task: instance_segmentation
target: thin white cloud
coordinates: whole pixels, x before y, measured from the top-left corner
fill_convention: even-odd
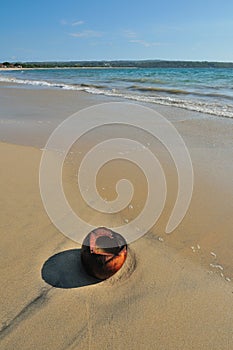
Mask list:
[[[61,25],[76,26],[78,26],[83,24],[86,23],[82,20],[70,21],[65,20],[67,19],[61,19],[60,22]]]
[[[124,30],[123,33],[124,36],[128,38],[136,38],[137,35],[136,32],[135,32],[131,30]]]
[[[135,40],[131,40],[128,42],[133,43],[139,44],[145,47],[159,46],[162,44],[158,42],[148,42],[144,40],[134,39]]]
[[[69,33],[70,36],[78,38],[87,38],[98,37],[102,37],[103,33],[97,31],[89,30],[85,30],[80,32],[74,33]]]
[[[85,23],[83,20],[77,20],[79,21],[75,21],[70,25],[74,26],[78,26],[81,25]]]
[[[65,19],[61,19],[60,22],[61,25],[67,25],[68,24],[66,20]]]

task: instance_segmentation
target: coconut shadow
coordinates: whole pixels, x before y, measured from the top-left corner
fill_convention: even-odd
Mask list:
[[[81,249],[74,249],[70,250],[67,250],[56,254],[50,257],[43,265],[41,272],[42,279],[47,283],[54,287],[59,288],[67,289],[72,288],[77,288],[95,284],[101,282],[101,280],[96,279],[88,275],[85,271],[82,265],[81,258]]]

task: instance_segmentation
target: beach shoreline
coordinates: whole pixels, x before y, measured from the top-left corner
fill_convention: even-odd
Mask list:
[[[199,112],[220,117],[233,118],[233,107],[232,103],[233,95],[231,87],[232,74],[233,70],[225,68],[226,69],[209,68],[201,69],[191,68],[187,69],[177,68],[140,69],[122,68],[113,68],[106,67],[100,69],[94,67],[90,69],[80,68],[76,69],[64,67],[60,69],[36,69],[9,71],[1,71],[0,77],[0,81],[7,84],[16,83],[23,88],[36,88],[41,89],[45,88],[67,90],[82,91],[99,96],[101,95],[113,98],[120,98],[137,103],[142,103],[177,107],[194,112]]]
[[[86,66],[88,67],[82,66],[84,67],[69,66],[65,66],[63,67],[35,67],[31,68],[27,67],[5,68],[1,68],[0,66],[0,71],[13,71],[32,70],[55,70],[74,69],[91,69],[89,70],[98,69],[130,69],[139,69],[136,67],[120,67],[122,66],[116,67],[109,67],[111,66],[106,67],[96,66],[90,67]]]
[[[158,143],[146,138],[152,151],[159,151],[159,157],[164,167],[169,191],[164,211],[155,226],[144,236],[130,245],[130,261],[112,279],[96,284],[66,271],[66,278],[48,264],[46,260],[53,258],[54,263],[58,262],[56,254],[62,253],[64,257],[62,262],[69,267],[73,260],[73,254],[66,260],[67,251],[80,249],[80,245],[68,239],[52,224],[46,213],[41,200],[39,185],[39,167],[43,148],[50,134],[59,124],[73,113],[96,104],[126,100],[82,92],[50,89],[24,89],[4,83],[0,85],[1,121],[0,140],[1,168],[0,181],[3,185],[1,192],[1,273],[2,277],[1,292],[2,326],[0,334],[3,349],[29,349],[35,346],[39,349],[84,349],[87,343],[92,349],[112,348],[121,349],[122,342],[126,348],[153,348],[170,350],[179,349],[228,349],[233,346],[232,327],[233,323],[232,308],[233,259],[232,232],[233,222],[232,215],[233,203],[232,180],[233,171],[232,156],[233,143],[232,139],[233,123],[231,119],[214,117],[173,107],[144,104],[164,115],[177,129],[183,138],[190,153],[194,170],[194,190],[190,207],[184,219],[172,234],[165,234],[164,230],[175,201],[177,189],[177,179],[175,166]],[[120,222],[125,216],[107,218],[92,212],[80,199],[75,178],[82,156],[74,157],[74,150],[70,150],[63,174],[65,193],[75,212],[81,212],[84,218],[96,225],[105,226]],[[105,171],[98,183],[101,195],[111,198],[114,194],[112,179],[116,180],[123,166],[120,162]],[[134,204],[135,208],[145,200],[141,178],[133,167],[128,167],[129,175],[135,182],[135,189],[142,187],[135,195]],[[99,133],[80,142],[77,151],[84,155],[95,140],[104,135]],[[57,288],[48,283],[58,284],[62,279],[63,287]],[[75,288],[67,287],[68,280],[75,284]],[[107,130],[104,136],[112,135]]]

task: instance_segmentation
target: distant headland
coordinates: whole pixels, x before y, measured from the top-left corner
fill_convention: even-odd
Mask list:
[[[0,68],[2,69],[6,68],[7,69],[41,68],[233,68],[233,62],[222,62],[200,61],[184,61],[152,60],[117,60],[107,61],[104,60],[100,61],[61,61],[39,62],[4,62],[0,63]]]

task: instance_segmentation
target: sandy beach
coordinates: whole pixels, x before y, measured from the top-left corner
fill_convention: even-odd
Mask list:
[[[70,115],[86,107],[100,103],[121,100],[74,91],[19,88],[16,84],[0,83],[0,141],[1,169],[0,174],[1,192],[0,213],[1,243],[0,266],[2,281],[0,288],[0,327],[0,348],[5,350],[54,349],[150,349],[167,350],[196,349],[226,350],[233,348],[233,264],[233,244],[232,240],[233,218],[233,188],[232,184],[233,170],[233,123],[231,119],[216,117],[165,106],[147,105],[165,116],[177,129],[187,145],[193,164],[195,178],[193,195],[189,209],[184,219],[174,232],[166,235],[165,228],[176,197],[177,183],[174,164],[156,142],[149,140],[152,152],[159,151],[168,183],[169,190],[164,211],[157,223],[146,235],[129,245],[129,252],[126,262],[120,271],[108,280],[100,282],[86,275],[80,261],[80,246],[63,235],[51,222],[42,204],[39,186],[39,168],[43,147],[54,128]],[[125,213],[108,217],[93,212],[81,199],[76,187],[75,171],[81,160],[80,154],[84,154],[98,135],[92,135],[77,147],[80,153],[70,152],[65,163],[63,176],[65,193],[74,210],[80,213],[84,219],[98,226],[118,225],[124,219]],[[133,217],[137,214],[145,200],[145,191],[141,174],[132,165],[127,167],[119,161],[105,171],[98,184],[103,190],[101,194],[112,200],[114,193],[112,188],[122,169],[126,169],[136,188]]]

